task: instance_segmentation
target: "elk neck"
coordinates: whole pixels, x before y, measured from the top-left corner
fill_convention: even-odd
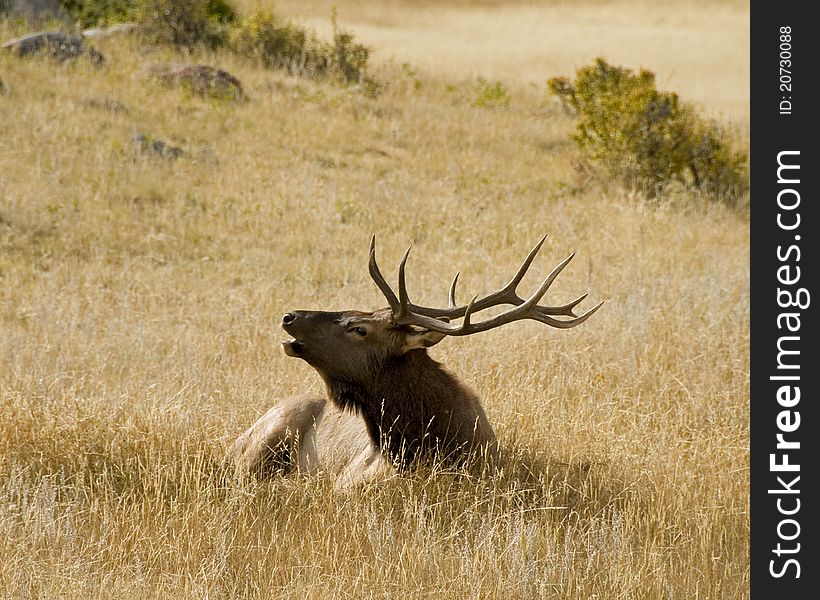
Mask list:
[[[426,439],[442,439],[447,437],[451,415],[466,398],[473,399],[472,394],[464,389],[455,377],[429,356],[425,349],[416,349],[388,359],[378,365],[369,365],[366,377],[359,382],[325,379],[330,399],[340,408],[355,411],[361,415],[374,445],[401,463],[409,463],[423,447]]]

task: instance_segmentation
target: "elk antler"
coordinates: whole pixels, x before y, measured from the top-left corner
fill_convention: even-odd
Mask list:
[[[563,269],[574,257],[574,253],[558,264],[532,295],[525,300],[517,294],[516,289],[546,239],[546,235],[535,245],[511,280],[501,289],[480,299],[476,295],[466,306],[457,306],[455,302],[455,291],[459,274],[454,277],[448,296],[449,308],[434,308],[411,304],[406,290],[405,267],[410,248],[405,253],[399,267],[399,297],[395,294],[383,277],[376,262],[375,235],[371,238],[369,265],[370,275],[386,298],[391,309],[393,322],[420,326],[432,331],[454,336],[465,335],[486,331],[517,320],[531,319],[558,328],[570,328],[582,323],[601,307],[602,302],[581,315],[576,315],[572,310],[586,298],[587,293],[566,304],[554,307],[537,305],[540,300]],[[511,305],[512,307],[492,318],[476,323],[471,323],[471,316],[476,312],[498,305]],[[461,324],[446,321],[463,317]],[[568,319],[557,319],[553,316],[573,317]]]

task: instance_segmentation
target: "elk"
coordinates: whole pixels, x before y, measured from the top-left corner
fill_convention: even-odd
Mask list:
[[[297,470],[308,473],[326,472],[334,477],[338,487],[346,487],[417,463],[438,460],[449,466],[484,464],[498,453],[495,434],[476,395],[429,355],[427,349],[448,337],[468,336],[527,318],[562,330],[580,325],[601,307],[602,303],[577,316],[574,310],[588,294],[560,306],[543,306],[538,303],[575,254],[559,263],[529,298],[519,297],[517,288],[545,240],[545,235],[533,248],[510,281],[498,291],[459,306],[455,301],[458,273],[452,281],[447,308],[420,306],[409,301],[405,279],[405,268],[410,249],[405,253],[398,270],[398,296],[385,280],[376,262],[375,235],[370,243],[369,274],[388,302],[388,307],[371,312],[353,311],[334,312],[294,310],[283,315],[282,327],[292,338],[282,343],[286,355],[304,360],[319,374],[326,387],[327,396],[296,395],[280,401],[237,439],[227,456],[240,470],[266,476],[276,472]],[[509,308],[485,320],[474,320],[479,312],[499,305]]]

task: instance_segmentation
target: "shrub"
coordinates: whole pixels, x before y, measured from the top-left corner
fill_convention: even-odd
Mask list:
[[[285,21],[279,14],[266,10],[260,10],[238,24],[232,31],[229,38],[230,47],[239,54],[250,57],[258,61],[265,67],[285,70],[292,74],[299,75],[305,72],[311,73],[317,70],[323,70],[327,67],[322,62],[322,53],[317,52],[319,43],[308,31],[293,23]]]
[[[509,106],[510,100],[510,96],[504,85],[499,81],[488,81],[483,78],[479,77],[477,81],[477,90],[476,95],[473,101],[474,106],[482,108],[500,108]]]
[[[156,10],[161,10],[168,7],[162,5],[186,4],[186,2],[159,2],[152,0],[60,0],[60,3],[69,15],[83,27],[128,21],[139,18],[143,12]],[[187,2],[189,4],[196,4],[210,19],[220,23],[229,23],[235,21],[237,16],[236,11],[227,0],[203,0],[199,2]]]
[[[221,45],[227,38],[228,24],[236,21],[236,14],[231,5],[224,0],[136,0],[134,14],[144,38],[153,43],[166,44],[190,49],[199,45],[214,47]]]
[[[354,34],[338,26],[335,8],[331,17],[333,32],[333,41],[330,68],[340,79],[346,82],[366,82],[365,72],[370,51],[366,46],[355,42]]]
[[[96,25],[106,25],[111,23],[128,21],[133,17],[136,0],[127,1],[113,0],[61,0],[60,3],[73,20],[77,22],[81,27],[90,27]]]
[[[284,70],[293,75],[313,77],[334,77],[346,83],[366,81],[365,70],[370,51],[364,46],[355,42],[352,34],[339,28],[333,15],[333,39],[331,43],[321,40],[315,33],[268,10],[260,10],[234,28],[230,36],[230,45],[235,52],[254,58],[266,67]]]
[[[206,0],[206,6],[207,12],[210,17],[224,23],[233,23],[237,21],[238,15],[232,4],[226,0]]]
[[[637,74],[625,68],[610,65],[600,58],[593,65],[577,70],[574,83],[565,78],[553,78],[548,81],[549,90],[559,97],[566,108],[578,116],[579,122],[574,138],[578,144],[583,166],[593,173],[606,178],[613,178],[652,197],[676,184],[703,192],[717,200],[735,202],[748,188],[745,154],[732,148],[727,133],[717,122],[702,119],[691,106],[680,101],[676,93],[657,91],[653,72],[642,70]]]

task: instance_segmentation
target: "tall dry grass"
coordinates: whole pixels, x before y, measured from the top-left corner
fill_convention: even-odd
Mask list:
[[[388,66],[378,75],[392,83],[380,98],[261,71],[228,53],[193,57],[226,68],[242,80],[251,101],[236,106],[205,101],[157,86],[141,75],[144,62],[177,58],[160,50],[151,57],[125,39],[99,44],[109,63],[100,71],[83,62],[61,66],[0,55],[0,75],[10,91],[0,97],[0,597],[385,598],[748,598],[748,214],[719,207],[647,203],[616,189],[595,188],[572,175],[571,123],[560,109],[526,88],[513,88],[508,109],[475,108],[470,81],[416,75]],[[238,484],[223,472],[219,463],[232,439],[281,396],[321,386],[309,366],[280,354],[278,316],[292,308],[378,308],[384,301],[366,273],[367,243],[377,233],[383,269],[397,262],[406,244],[414,244],[407,282],[416,300],[442,302],[452,273],[460,269],[463,294],[488,291],[502,283],[542,232],[552,234],[525,286],[574,249],[579,254],[555,285],[555,302],[585,291],[607,303],[589,322],[569,332],[528,323],[440,344],[431,352],[479,393],[509,457],[504,474],[483,481],[438,471],[398,477],[342,495],[321,479],[283,478],[270,483]],[[129,140],[137,130],[181,145],[187,157],[173,163],[141,154]],[[120,100],[128,112],[107,111],[103,99]]]
[[[679,91],[684,99],[695,103],[710,114],[741,123],[749,120],[750,52],[749,2],[722,0],[718,2],[667,0],[515,0],[495,1],[471,0],[442,2],[427,0],[409,2],[402,0],[277,0],[276,6],[319,31],[329,31],[328,15],[335,6],[343,23],[354,29],[362,40],[376,48],[375,57],[409,63],[437,75],[456,78],[467,74],[505,81],[512,85],[542,85],[549,77],[570,75],[601,55],[614,64],[650,69],[657,74],[659,88]],[[243,0],[239,3],[249,9],[273,4],[267,0]]]

